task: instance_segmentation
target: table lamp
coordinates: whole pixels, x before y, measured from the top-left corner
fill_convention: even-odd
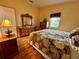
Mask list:
[[[9,29],[9,28],[12,26],[11,21],[10,19],[3,19],[2,26],[8,29],[6,31],[5,32],[7,35],[7,37],[11,37],[12,36],[11,32],[12,34],[12,30]]]

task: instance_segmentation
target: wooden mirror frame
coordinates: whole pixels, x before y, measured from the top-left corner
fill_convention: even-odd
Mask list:
[[[32,16],[31,16],[28,14],[22,14],[21,16],[22,22],[22,26],[32,26]],[[29,17],[31,21],[31,25],[24,25],[24,17]]]

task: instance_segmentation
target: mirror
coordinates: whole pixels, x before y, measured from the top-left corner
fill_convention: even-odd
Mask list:
[[[21,15],[22,21],[22,26],[32,26],[32,16],[31,16],[28,14],[23,14]]]

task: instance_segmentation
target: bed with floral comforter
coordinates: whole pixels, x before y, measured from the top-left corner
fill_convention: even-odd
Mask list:
[[[29,37],[29,43],[39,52],[47,59],[71,59],[71,53],[69,45],[69,33],[67,32],[55,30],[47,29],[43,30],[37,31],[36,32],[32,32]]]

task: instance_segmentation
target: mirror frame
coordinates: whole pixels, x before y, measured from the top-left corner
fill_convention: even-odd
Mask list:
[[[21,16],[22,22],[22,26],[32,26],[32,16],[31,16],[28,14],[22,14]],[[30,18],[31,22],[31,25],[25,25],[24,22],[24,18],[26,17]]]

